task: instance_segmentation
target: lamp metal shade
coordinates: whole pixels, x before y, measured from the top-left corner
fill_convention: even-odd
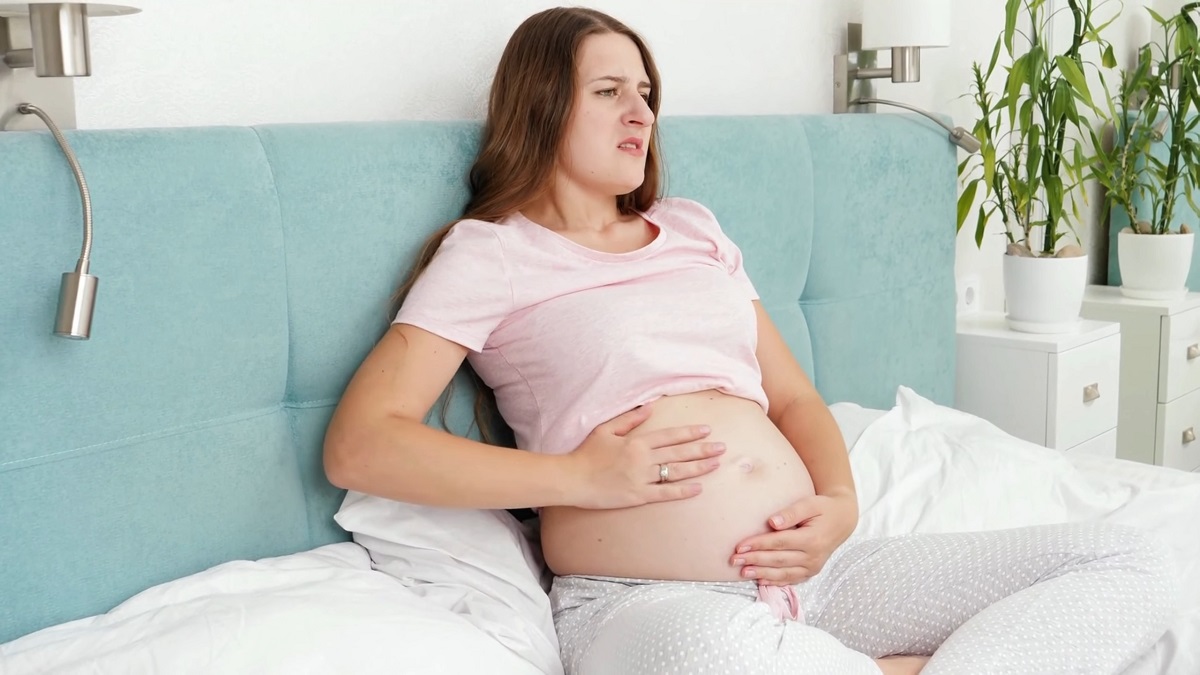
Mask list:
[[[140,12],[137,7],[81,2],[56,2],[44,0],[29,0],[21,4],[0,3],[0,20],[27,16],[30,24],[32,49],[14,50],[0,56],[5,64],[12,68],[33,66],[37,77],[74,77],[90,75],[90,56],[88,26],[89,17],[122,15]]]
[[[30,22],[34,55],[35,74],[39,77],[81,77],[90,75],[90,55],[86,4],[59,3],[55,4],[36,4],[30,6]]]
[[[62,2],[55,0],[26,0],[25,2],[13,3],[0,3],[0,18],[26,17],[30,15],[30,8],[37,5],[78,4],[87,8],[87,15],[92,18],[127,15],[139,13],[141,9],[131,6],[102,3],[80,2]]]
[[[949,47],[951,34],[951,0],[863,0],[862,19],[862,49],[867,50],[878,50],[899,47]]]
[[[57,313],[54,332],[58,336],[76,339],[89,339],[93,314],[98,284],[98,277],[89,274],[77,272],[67,272],[62,275]]]

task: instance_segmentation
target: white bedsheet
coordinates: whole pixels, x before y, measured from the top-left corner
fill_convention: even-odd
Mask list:
[[[332,672],[426,674],[552,675],[521,656],[545,649],[540,642],[519,650],[501,643],[535,631],[545,617],[531,615],[528,631],[497,625],[493,613],[473,611],[452,589],[416,593],[397,578],[373,569],[366,551],[356,543],[342,543],[279,558],[233,562],[144,591],[108,613],[46,629],[0,646],[0,674],[21,675],[36,673],[322,673]],[[988,529],[1096,518],[1148,528],[1168,541],[1184,584],[1179,618],[1153,651],[1127,671],[1126,675],[1200,675],[1200,476],[1127,462],[1074,458],[1012,438],[980,419],[935,405],[903,387],[892,411],[874,411],[843,404],[832,406],[849,445],[862,508],[859,532],[878,535]]]
[[[1152,651],[1132,666],[1125,675],[1200,675],[1200,516],[1200,475],[1124,461],[1067,456],[1011,437],[981,419],[932,403],[901,387],[895,408],[871,421],[852,446],[851,459],[862,508],[859,532],[879,535],[924,532],[1000,529],[1024,525],[1097,519],[1140,527],[1154,532],[1168,544],[1182,581],[1181,615]],[[861,425],[865,421],[861,415],[847,418]]]

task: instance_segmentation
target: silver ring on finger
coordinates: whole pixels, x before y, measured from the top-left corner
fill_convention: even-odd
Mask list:
[[[658,483],[663,483],[668,482],[669,478],[669,465],[665,463],[659,465]]]

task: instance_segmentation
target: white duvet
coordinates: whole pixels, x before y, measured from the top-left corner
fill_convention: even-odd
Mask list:
[[[232,562],[144,591],[106,614],[49,628],[0,646],[0,674],[13,675],[52,673],[132,673],[157,675],[386,673],[452,675],[489,672],[498,675],[538,675],[542,672],[466,621],[452,609],[424,600],[393,577],[372,569],[366,550],[354,543],[342,543],[279,558]]]
[[[1144,528],[1158,534],[1170,547],[1183,584],[1180,617],[1153,650],[1127,670],[1125,675],[1200,675],[1200,516],[1200,475],[1125,461],[1070,456],[1013,438],[982,419],[931,403],[906,388],[899,389],[896,408],[874,419],[870,410],[839,414],[840,419],[867,425],[852,447],[851,460],[862,509],[859,531],[876,535],[997,529],[1026,525],[1097,519]]]
[[[480,592],[480,574],[459,595],[442,585],[436,593],[375,569],[366,549],[356,543],[344,543],[274,559],[233,562],[144,591],[107,613],[49,628],[0,646],[0,672],[13,675],[32,673],[373,673],[529,675],[558,675],[550,645],[543,608],[534,616],[522,616],[513,602],[488,605],[462,600]],[[978,418],[935,405],[901,387],[895,408],[885,413],[842,404],[833,407],[848,442],[862,506],[860,531],[871,534],[993,529],[1032,524],[1099,518],[1153,530],[1171,545],[1184,586],[1181,615],[1167,635],[1126,674],[1198,675],[1200,666],[1200,475],[1117,461],[1073,458],[1011,438]],[[496,587],[497,597],[513,589]],[[524,634],[528,644],[514,644]]]

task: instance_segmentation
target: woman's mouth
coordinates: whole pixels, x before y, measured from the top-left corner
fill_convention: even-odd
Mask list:
[[[641,139],[632,137],[624,140],[618,145],[618,149],[637,157],[641,157],[645,155],[642,146],[643,143]]]

